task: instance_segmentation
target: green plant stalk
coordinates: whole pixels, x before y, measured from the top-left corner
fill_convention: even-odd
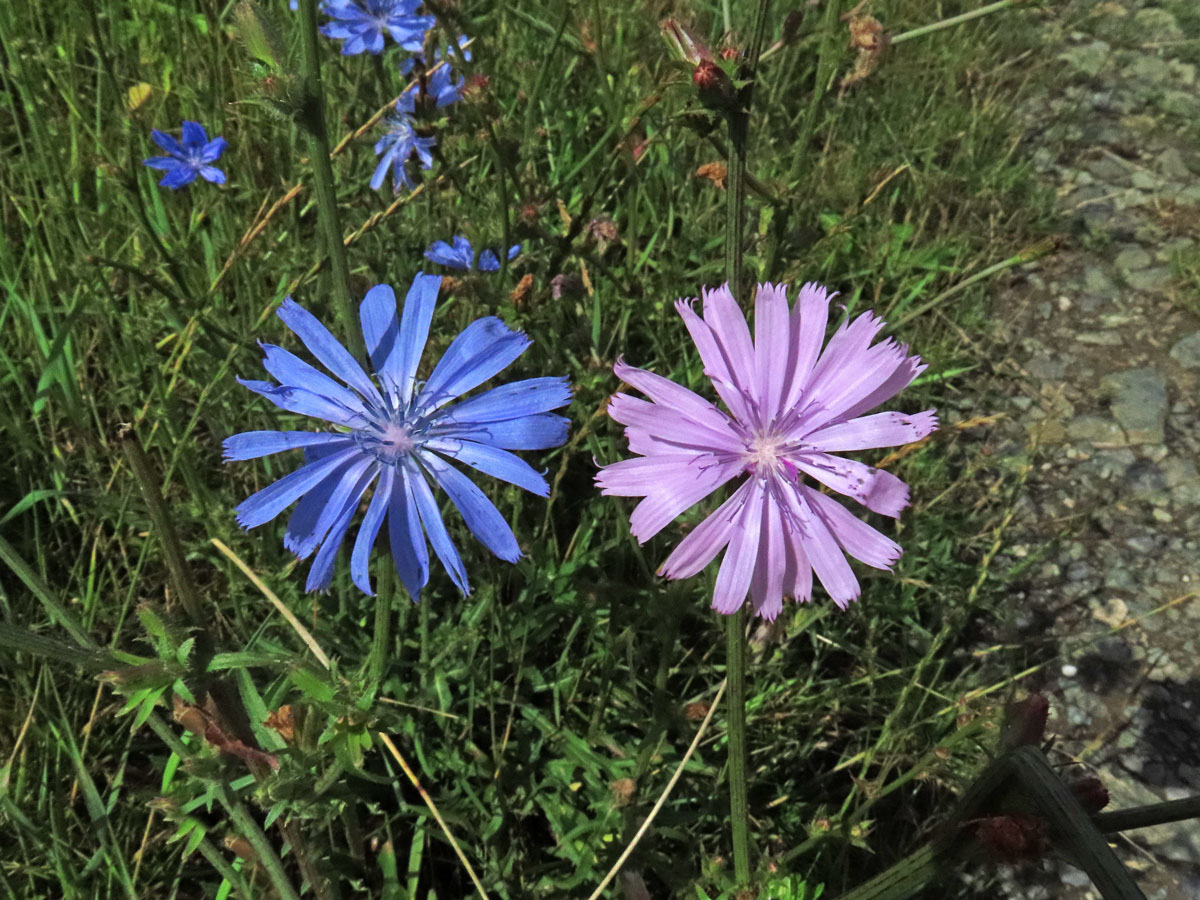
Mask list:
[[[392,600],[396,593],[394,589],[395,580],[389,568],[384,566],[376,586],[373,635],[367,666],[367,681],[378,691],[385,671],[387,658],[390,651],[391,637]]]
[[[751,42],[736,75],[744,85],[738,93],[738,107],[726,115],[730,146],[727,174],[727,201],[725,239],[725,273],[728,284],[735,297],[744,297],[742,287],[747,156],[749,118],[758,61],[763,43],[770,0],[760,0],[754,21]],[[728,714],[730,825],[736,883],[740,886],[749,885],[751,876],[749,843],[746,768],[745,667],[746,662],[745,629],[745,608],[726,618],[727,678],[729,689]]]
[[[1025,0],[1000,0],[990,5],[937,22],[910,30],[894,37],[890,38],[889,43],[893,45],[958,25],[989,14],[1000,11],[1023,2]]]
[[[1119,832],[1200,817],[1200,795],[1181,799],[1098,814],[1093,819],[1100,832],[1109,833]]]
[[[745,687],[746,645],[744,630],[745,608],[726,617],[727,677],[729,686],[727,708],[727,730],[728,734],[730,817],[735,879],[739,887],[747,885],[750,880],[750,864],[746,767],[746,691]]]
[[[320,226],[324,235],[334,286],[334,294],[344,334],[351,341],[351,348],[361,361],[366,361],[367,355],[350,289],[349,272],[339,219],[324,111],[324,102],[317,31],[317,0],[300,0],[302,51],[303,98],[299,119],[308,137]]]
[[[7,541],[0,537],[0,558],[41,602],[49,618],[63,627],[78,645],[88,651],[93,651],[97,648],[86,632],[73,616],[23,558]],[[37,646],[21,648],[36,652]]]

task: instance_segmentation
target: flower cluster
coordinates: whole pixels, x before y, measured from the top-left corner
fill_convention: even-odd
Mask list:
[[[199,176],[212,183],[224,184],[226,180],[224,172],[212,165],[222,154],[227,147],[227,141],[221,136],[209,142],[205,128],[197,122],[184,120],[182,124],[182,140],[178,141],[170,135],[157,129],[152,130],[152,137],[156,144],[170,155],[147,158],[143,162],[148,167],[167,172],[158,184],[176,190],[190,183]]]
[[[415,52],[421,49],[426,33],[435,23],[434,16],[415,14],[422,0],[326,0],[323,10],[332,20],[320,28],[322,35],[343,41],[342,55],[356,55],[365,51],[377,56],[383,49],[385,32],[406,51]]]
[[[485,249],[479,253],[477,266],[473,246],[465,237],[455,235],[452,239],[452,246],[444,241],[435,241],[425,253],[425,257],[431,261],[457,270],[470,271],[477,269],[483,272],[499,271],[500,263],[496,251]],[[507,255],[508,260],[513,260],[521,252],[521,244],[515,244],[509,248]]]
[[[304,450],[307,464],[241,502],[236,511],[239,524],[248,529],[269,522],[299,500],[288,522],[284,543],[300,559],[316,554],[306,582],[308,591],[328,588],[337,552],[367,491],[375,485],[351,552],[351,580],[370,595],[369,555],[386,517],[394,566],[414,600],[429,579],[429,545],[461,591],[470,592],[465,566],[444,525],[429,480],[445,491],[472,534],[498,557],[513,563],[522,556],[514,534],[497,508],[450,460],[546,497],[550,491],[544,477],[510,451],[547,449],[565,441],[568,420],[551,412],[569,403],[570,391],[565,377],[538,377],[498,386],[463,401],[460,397],[500,373],[529,347],[532,341],[493,316],[474,321],[453,340],[424,383],[416,379],[440,289],[441,277],[417,274],[399,316],[393,290],[385,284],[370,288],[360,307],[360,321],[375,380],[316,318],[288,297],[277,313],[333,378],[283,348],[263,343],[265,368],[279,383],[239,379],[240,383],[283,409],[333,423],[336,431],[257,431],[233,435],[224,442],[226,460],[245,460],[294,449]]]
[[[908,487],[894,474],[833,454],[892,446],[919,440],[937,428],[933,409],[911,415],[893,411],[864,415],[902,390],[924,369],[918,358],[890,339],[871,344],[884,323],[869,312],[840,325],[822,352],[830,299],[824,287],[807,283],[790,312],[785,287],[762,283],[756,293],[754,338],[728,286],[704,291],[701,316],[683,299],[676,304],[725,410],[689,390],[651,372],[617,362],[615,374],[650,400],[619,392],[609,401],[608,414],[624,426],[633,457],[602,468],[595,479],[605,495],[642,497],[629,522],[640,544],[666,527],[676,517],[725,484],[741,476],[745,479],[723,504],[683,538],[658,571],[670,580],[695,575],[724,550],[716,581],[712,606],[722,613],[734,613],[749,595],[755,612],[769,620],[779,615],[784,597],[810,601],[814,575],[841,608],[859,596],[860,586],[845,556],[888,570],[903,552],[896,543],[849,512],[841,503],[804,482],[803,476],[882,515],[896,517],[908,503]]]

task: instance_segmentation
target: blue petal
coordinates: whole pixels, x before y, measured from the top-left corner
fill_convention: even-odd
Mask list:
[[[372,190],[378,190],[382,185],[386,177],[388,170],[394,159],[397,147],[394,143],[390,150],[385,153],[378,164],[370,182],[370,186]],[[376,153],[380,152],[378,143],[376,146]]]
[[[267,382],[239,378],[238,383],[263,396],[278,407],[298,414],[322,419],[340,425],[351,427],[360,427],[366,424],[366,419],[360,414],[348,409],[329,398],[298,387],[277,386]]]
[[[219,159],[228,145],[226,139],[222,137],[218,137],[205,146],[200,156],[200,161],[204,163],[211,163]]]
[[[522,555],[512,530],[496,507],[472,481],[452,466],[432,454],[420,453],[421,461],[450,497],[471,533],[496,556],[510,563],[515,563]]]
[[[421,474],[412,472],[405,465],[395,468],[396,476],[388,508],[389,537],[394,564],[401,581],[414,601],[418,601],[420,592],[428,581],[428,551],[418,515],[416,502],[411,485],[412,479],[422,479]]]
[[[177,189],[190,183],[195,180],[197,173],[196,169],[188,165],[182,163],[177,167],[170,171],[160,180],[159,185],[173,189]]]
[[[348,447],[353,443],[346,435],[326,432],[286,431],[253,431],[232,435],[224,440],[223,445],[224,449],[223,458],[227,460],[246,460],[313,445],[335,445],[340,443]]]
[[[470,590],[465,570],[460,557],[446,530],[437,504],[423,475],[414,472],[409,480],[413,498],[423,527],[436,554],[453,581],[464,594],[469,594]]]
[[[486,249],[480,253],[478,264],[479,271],[488,272],[497,271],[500,267],[499,261],[494,251],[490,249]]]
[[[290,550],[301,558],[307,557],[317,546],[338,519],[344,506],[352,502],[356,508],[360,497],[379,472],[379,463],[374,459],[360,457],[343,469],[338,470],[338,478],[321,513],[307,531],[289,526]]]
[[[355,359],[335,337],[310,313],[288,296],[277,311],[277,315],[298,336],[313,355],[335,375],[354,388],[365,397],[379,403],[382,399],[377,389]]]
[[[337,553],[350,526],[353,514],[358,504],[358,497],[348,504],[342,509],[338,518],[316,556],[309,571],[305,588],[309,592],[327,590],[330,584]]]
[[[424,447],[444,454],[477,470],[525,489],[537,495],[545,497],[549,495],[549,487],[544,478],[523,460],[507,451],[491,446],[456,439],[437,439],[424,442]]]
[[[190,149],[201,147],[208,143],[207,133],[203,126],[196,122],[184,120],[182,124],[182,145]]]
[[[389,383],[399,406],[406,407],[411,399],[415,383],[417,370],[428,336],[429,328],[441,285],[441,276],[428,276],[418,271],[407,293],[401,317],[399,337],[380,372]]]
[[[300,497],[314,487],[330,472],[346,461],[361,453],[356,446],[305,466],[252,495],[236,507],[238,524],[247,530],[272,520]]]
[[[144,159],[143,163],[148,167],[159,170],[169,170],[183,165],[179,160],[169,156],[161,156]]]
[[[329,531],[330,523],[326,522],[317,539],[305,546],[305,537],[313,533],[322,514],[329,507],[330,499],[348,468],[355,463],[355,459],[350,459],[341,464],[331,472],[317,485],[304,495],[297,504],[287,522],[283,541],[284,547],[301,559],[305,559],[314,552],[320,540]],[[307,449],[305,455],[307,461],[313,461]]]
[[[153,129],[151,133],[152,138],[158,146],[172,156],[181,158],[186,156],[182,148],[174,137],[157,129]]]
[[[509,249],[508,254],[508,258],[510,261],[516,257],[521,252],[522,246],[520,243],[514,245]]]
[[[263,366],[282,386],[297,387],[332,400],[344,407],[365,416],[367,411],[360,396],[285,349],[271,344],[260,342],[260,347],[264,353]]]
[[[394,291],[389,285],[379,284],[369,289],[360,306],[359,314],[362,331],[370,360],[376,371],[380,371],[392,350],[399,332],[399,325]]]
[[[208,182],[220,185],[225,184],[226,180],[225,174],[221,169],[208,165],[200,167],[199,174]]]
[[[391,466],[383,466],[380,477],[356,538],[351,558],[351,577],[356,586],[369,596],[375,596],[370,584],[369,567],[369,558],[385,515],[392,492],[395,468]]]
[[[487,422],[439,425],[432,430],[437,439],[453,439],[468,440],[494,447],[512,450],[540,450],[559,446],[565,442],[569,427],[569,418],[549,413],[545,413],[508,420]]]
[[[521,380],[498,386],[469,399],[460,402],[443,412],[437,423],[439,427],[444,423],[469,424],[482,424],[520,418],[549,411],[566,405],[570,402],[571,396],[568,378],[559,376],[548,376]]]
[[[498,317],[490,316],[475,320],[454,339],[437,365],[423,389],[417,405],[424,412],[434,410],[489,379],[509,365],[533,343],[524,333],[511,330]]]
[[[426,258],[436,263],[460,270],[469,270],[472,264],[473,252],[470,244],[464,238],[454,237],[454,248],[442,240],[436,241],[425,253]]]

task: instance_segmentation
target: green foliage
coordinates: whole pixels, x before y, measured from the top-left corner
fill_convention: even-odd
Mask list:
[[[527,555],[516,567],[498,564],[454,525],[475,589],[465,598],[437,571],[420,607],[389,586],[393,624],[382,680],[367,677],[375,608],[351,586],[344,558],[328,595],[303,595],[303,570],[280,545],[281,523],[241,534],[230,508],[295,464],[289,458],[223,466],[218,445],[231,432],[280,426],[281,416],[233,382],[258,371],[256,341],[290,341],[271,313],[288,293],[333,322],[308,172],[287,97],[295,25],[282,0],[265,12],[282,27],[286,53],[264,29],[258,60],[246,51],[230,4],[63,0],[52,18],[25,4],[0,4],[0,432],[13,476],[0,482],[0,529],[54,597],[112,659],[104,680],[29,650],[0,655],[0,725],[15,748],[0,779],[0,881],[9,897],[223,896],[248,884],[262,896],[270,873],[251,826],[261,830],[297,888],[311,859],[330,880],[314,896],[467,897],[472,888],[434,818],[378,735],[392,739],[495,898],[586,897],[621,853],[670,779],[722,677],[721,624],[707,607],[712,575],[666,585],[652,573],[702,509],[640,548],[628,534],[629,503],[596,495],[593,468],[624,453],[618,430],[603,414],[617,355],[699,389],[703,373],[671,302],[721,280],[724,194],[695,170],[721,158],[711,120],[665,52],[656,25],[662,5],[468,2],[448,10],[438,40],[464,32],[477,39],[463,73],[489,79],[438,125],[437,163],[412,199],[369,192],[376,129],[352,140],[333,162],[355,294],[378,282],[407,285],[430,242],[461,232],[483,247],[523,242],[525,252],[500,275],[465,277],[434,319],[430,356],[472,318],[494,313],[535,339],[511,377],[566,372],[575,387],[570,444],[541,457],[554,491],[547,502],[496,484],[484,486],[511,521]],[[979,464],[958,454],[952,432],[894,463],[916,498],[898,531],[906,550],[896,578],[866,575],[863,601],[849,611],[791,607],[751,645],[748,717],[754,849],[780,869],[761,896],[813,900],[897,856],[978,761],[985,701],[960,701],[980,675],[953,651],[959,633],[988,600],[973,588],[998,503],[976,499]],[[833,1],[764,63],[751,126],[748,270],[761,280],[829,283],[849,308],[898,316],[1029,241],[1045,205],[1029,191],[1008,117],[1019,76],[996,64],[1021,52],[1021,28],[986,21],[899,47],[871,78],[839,97],[836,80],[853,62]],[[655,896],[729,897],[721,712],[632,860]],[[965,337],[984,323],[983,284],[900,333],[931,365],[903,408],[946,406],[983,360]],[[189,624],[176,606],[148,512],[112,435],[117,422],[131,422],[155,464],[209,621]],[[187,117],[228,138],[227,184],[164,192],[143,166],[152,127],[174,130]],[[344,58],[322,41],[331,137],[352,134],[401,90],[398,56]],[[0,577],[3,620],[63,639],[62,619],[19,578]],[[233,549],[311,632],[333,664],[328,671],[213,539]],[[893,0],[872,11],[896,32],[926,22],[928,3]],[[718,4],[701,4],[690,27],[718,46]],[[205,712],[199,733],[161,718],[180,703]],[[203,706],[210,693],[245,711],[245,722],[224,721]],[[555,275],[579,279],[580,289],[552,296]],[[734,22],[749,21],[751,3],[733,3]],[[524,274],[533,285],[509,299]]]

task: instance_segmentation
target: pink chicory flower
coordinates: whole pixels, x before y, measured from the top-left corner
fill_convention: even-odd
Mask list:
[[[660,567],[659,574],[673,580],[697,574],[724,549],[712,603],[721,614],[737,612],[749,594],[755,613],[771,621],[780,613],[784,596],[810,602],[814,573],[839,608],[858,598],[861,590],[846,555],[875,568],[890,569],[903,552],[898,544],[854,515],[838,501],[807,483],[809,479],[882,515],[897,517],[909,500],[908,486],[895,475],[833,453],[897,446],[924,438],[938,427],[935,411],[866,413],[907,387],[926,366],[891,338],[871,344],[885,323],[869,311],[839,326],[822,352],[831,298],[820,284],[805,284],[790,312],[786,285],[758,285],[753,340],[743,314],[727,286],[703,292],[701,317],[686,299],[676,303],[725,410],[668,379],[618,360],[614,370],[620,379],[643,393],[649,401],[618,392],[608,403],[609,416],[623,425],[634,457],[603,467],[595,478],[604,495],[644,497],[630,517],[631,533],[643,544],[683,512],[734,478],[748,476],[719,508],[688,533]]]

